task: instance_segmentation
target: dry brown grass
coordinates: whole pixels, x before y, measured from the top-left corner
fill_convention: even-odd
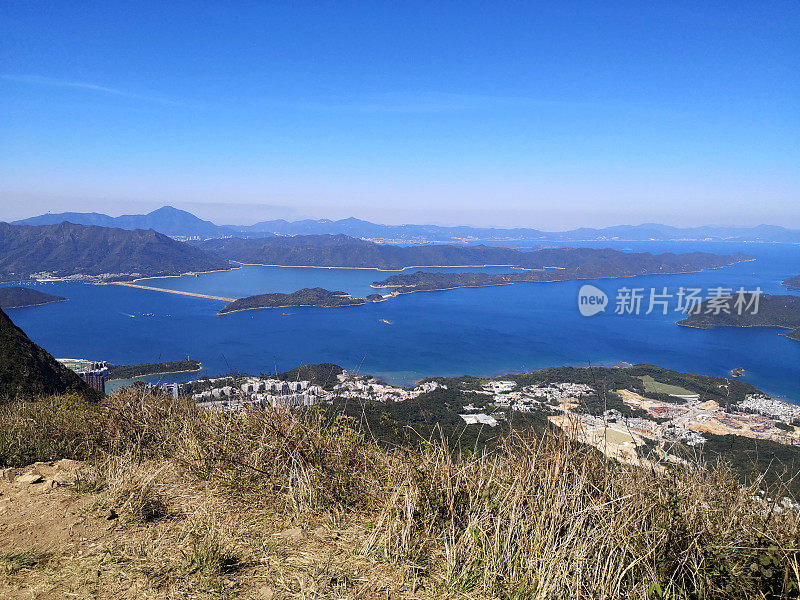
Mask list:
[[[256,411],[233,415],[198,412],[193,406],[132,389],[118,393],[98,410],[105,427],[92,452],[93,475],[83,485],[97,495],[96,511],[118,510],[122,525],[101,566],[151,597],[231,596],[258,597],[258,593],[305,597],[370,597],[615,598],[798,598],[800,526],[797,514],[759,500],[753,488],[742,488],[725,468],[654,471],[612,463],[593,450],[553,434],[538,439],[512,436],[498,450],[475,457],[454,457],[442,442],[392,450],[381,449],[343,420],[326,421],[317,412]]]
[[[783,592],[796,595],[798,572],[798,521],[796,513],[775,514],[754,498],[753,490],[740,487],[726,470],[685,470],[661,473],[610,463],[594,451],[552,435],[541,440],[510,439],[498,454],[471,460],[454,461],[441,446],[433,446],[409,463],[366,546],[381,551],[388,558],[406,558],[424,567],[448,588],[500,597],[560,598],[565,597],[614,598],[640,597],[693,598],[782,597]],[[761,564],[781,565],[778,569],[761,568]]]

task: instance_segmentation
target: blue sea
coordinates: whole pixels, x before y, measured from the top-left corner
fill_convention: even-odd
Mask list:
[[[12,319],[35,341],[57,357],[86,358],[124,364],[194,358],[205,364],[203,373],[211,376],[234,371],[252,373],[283,371],[304,363],[332,362],[402,385],[426,376],[470,374],[488,376],[562,365],[614,365],[622,363],[650,363],[686,372],[726,376],[733,367],[745,367],[747,381],[773,395],[800,404],[800,343],[781,335],[785,330],[728,328],[700,330],[676,326],[682,316],[678,312],[624,315],[613,312],[618,287],[675,292],[680,288],[760,288],[766,293],[789,293],[779,281],[800,272],[799,245],[677,242],[595,242],[582,245],[653,252],[745,252],[757,259],[726,268],[690,274],[550,283],[528,283],[486,288],[469,288],[403,295],[384,302],[355,307],[271,309],[216,315],[225,302],[111,285],[65,283],[27,284],[43,291],[68,297],[68,302],[8,311]],[[234,271],[142,281],[146,285],[234,298],[274,291],[290,292],[301,288],[318,286],[363,295],[376,292],[368,284],[390,276],[392,272],[357,269],[286,268],[249,266]],[[582,317],[577,308],[578,289],[589,282],[608,294],[611,306],[596,316]],[[182,381],[198,375],[157,376],[158,381]]]

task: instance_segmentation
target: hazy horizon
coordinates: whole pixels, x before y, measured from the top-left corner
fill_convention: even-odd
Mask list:
[[[562,228],[553,228],[539,227],[520,223],[507,226],[486,225],[481,223],[437,221],[407,221],[389,222],[365,219],[354,215],[348,215],[334,218],[322,216],[318,217],[305,215],[293,216],[278,216],[250,221],[241,222],[235,221],[220,221],[201,209],[195,210],[188,206],[181,206],[165,204],[140,212],[105,212],[101,210],[81,211],[70,210],[48,211],[16,218],[0,218],[0,221],[10,222],[50,213],[54,214],[67,213],[94,213],[103,214],[114,217],[146,214],[165,207],[170,207],[189,212],[204,220],[210,221],[219,226],[249,226],[262,221],[277,220],[282,219],[287,221],[314,220],[329,220],[334,221],[342,219],[353,218],[378,224],[391,226],[408,225],[467,226],[471,227],[522,228],[537,229],[553,232],[562,232],[586,227],[600,229],[607,227],[623,226],[664,225],[682,228],[708,227],[755,227],[763,225],[784,227],[788,229],[794,228],[772,223],[760,223],[737,225],[729,225],[717,223],[703,223],[684,225],[674,225],[669,223],[652,221],[636,222],[617,222],[606,225],[592,226],[579,224]],[[224,215],[231,216],[231,204],[223,204],[219,206],[224,210]],[[282,209],[291,210],[284,207],[269,207],[269,210],[280,213]]]

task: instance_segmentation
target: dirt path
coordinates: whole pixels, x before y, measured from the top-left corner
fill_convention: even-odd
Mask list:
[[[175,515],[145,523],[110,491],[96,492],[80,477],[86,466],[71,460],[0,471],[0,599],[123,598],[243,598],[249,600],[278,600],[284,598],[352,598],[381,600],[419,597],[414,582],[410,586],[402,568],[359,553],[369,529],[356,521],[331,523],[326,517],[290,520],[278,513],[248,514],[211,491],[200,491],[165,470],[168,483],[159,488],[177,502],[169,508]],[[231,553],[232,568],[208,568],[213,560],[225,566],[225,553]]]
[[[65,460],[52,463],[39,463],[23,469],[4,469],[0,478],[0,598],[64,598],[70,586],[55,585],[49,576],[57,565],[91,553],[114,529],[117,523],[89,510],[92,500],[91,496],[77,493],[75,486],[80,468],[80,463]]]

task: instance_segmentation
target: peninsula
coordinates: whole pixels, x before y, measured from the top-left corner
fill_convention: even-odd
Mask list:
[[[706,329],[717,327],[753,327],[790,329],[786,337],[800,341],[800,296],[786,295],[770,295],[762,294],[758,300],[758,311],[754,313],[750,310],[742,310],[740,315],[736,303],[738,299],[734,296],[725,297],[719,304],[720,309],[706,301],[701,304],[697,314],[693,314],[678,322],[678,325]],[[747,307],[751,302],[753,297],[749,294],[744,294],[743,306]]]
[[[66,301],[66,298],[41,292],[37,290],[24,287],[15,286],[13,287],[0,287],[0,308],[4,309],[11,309],[38,306],[51,303]]]
[[[379,244],[343,235],[300,235],[292,237],[281,237],[249,239],[233,238],[206,240],[199,247],[229,260],[258,265],[360,268],[384,270],[401,270],[414,267],[470,267],[501,266],[535,270],[550,267],[565,269],[581,269],[587,272],[586,277],[593,277],[592,273],[601,271],[600,276],[624,276],[619,274],[651,274],[689,272],[733,264],[751,258],[743,254],[721,255],[699,252],[680,254],[669,253],[659,254],[627,252],[604,248],[565,247],[524,250],[499,246],[431,244],[412,246]]]
[[[187,358],[184,360],[155,363],[142,363],[131,365],[108,365],[109,372],[108,376],[110,380],[130,379],[152,375],[156,375],[180,373],[197,372],[201,370],[202,366],[201,362]]]
[[[655,274],[671,274],[695,272],[705,269],[720,268],[751,259],[744,254],[721,255],[698,252],[686,254],[672,254],[628,253],[607,249],[582,249],[563,248],[552,250],[544,250],[528,253],[546,261],[536,270],[527,269],[522,271],[502,273],[446,272],[429,272],[423,271],[407,274],[398,274],[372,283],[372,288],[393,288],[392,295],[422,291],[434,291],[465,287],[479,287],[505,285],[520,282],[553,282],[583,279],[613,278]]]
[[[782,284],[791,290],[795,290],[800,291],[800,275],[792,277],[783,280]]]
[[[235,300],[231,302],[219,311],[220,315],[239,311],[269,308],[310,306],[323,307],[336,307],[362,305],[368,302],[378,302],[384,299],[380,294],[372,294],[366,297],[354,297],[344,291],[331,291],[318,287],[316,288],[305,288],[289,294],[281,293],[270,293],[251,296]]]

